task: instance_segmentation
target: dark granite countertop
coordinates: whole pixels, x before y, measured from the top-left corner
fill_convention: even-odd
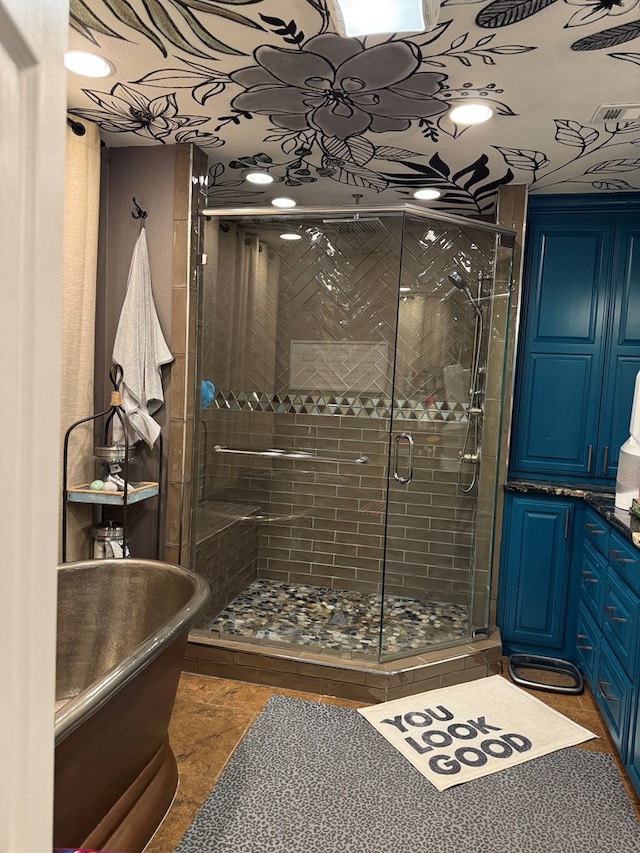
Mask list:
[[[628,512],[615,507],[615,496],[613,492],[591,486],[587,490],[575,484],[539,481],[511,480],[504,484],[505,491],[536,494],[545,494],[557,496],[567,496],[581,498],[627,540],[640,549],[640,519]]]

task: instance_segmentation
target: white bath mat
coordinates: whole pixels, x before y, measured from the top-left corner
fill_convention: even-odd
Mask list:
[[[587,740],[597,736],[548,706],[502,677],[498,675],[435,690],[360,709],[359,713],[440,791],[448,788]]]

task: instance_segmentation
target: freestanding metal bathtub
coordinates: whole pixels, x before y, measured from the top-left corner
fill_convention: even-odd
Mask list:
[[[168,740],[168,729],[190,626],[210,597],[208,585],[201,577],[181,567],[151,560],[109,559],[64,564],[58,568],[57,675],[55,729],[54,847],[83,847],[139,853],[159,826],[174,796],[178,780],[176,762]]]

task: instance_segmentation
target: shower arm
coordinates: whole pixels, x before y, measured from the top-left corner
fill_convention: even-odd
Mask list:
[[[361,454],[357,459],[343,459],[319,457],[311,453],[304,451],[273,449],[262,450],[242,449],[236,449],[221,445],[216,444],[213,449],[216,453],[240,455],[247,455],[274,458],[277,459],[288,459],[331,463],[366,464],[370,461],[367,456]]]

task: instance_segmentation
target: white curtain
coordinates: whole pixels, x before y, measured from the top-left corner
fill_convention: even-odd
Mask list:
[[[63,311],[62,326],[61,411],[61,449],[66,430],[72,423],[93,414],[95,311],[100,179],[100,140],[97,126],[83,120],[86,132],[79,137],[67,126],[65,173]],[[71,487],[93,480],[93,424],[74,430],[69,447],[68,482]],[[69,505],[67,513],[67,562],[92,556],[90,536],[91,513],[85,505]]]

